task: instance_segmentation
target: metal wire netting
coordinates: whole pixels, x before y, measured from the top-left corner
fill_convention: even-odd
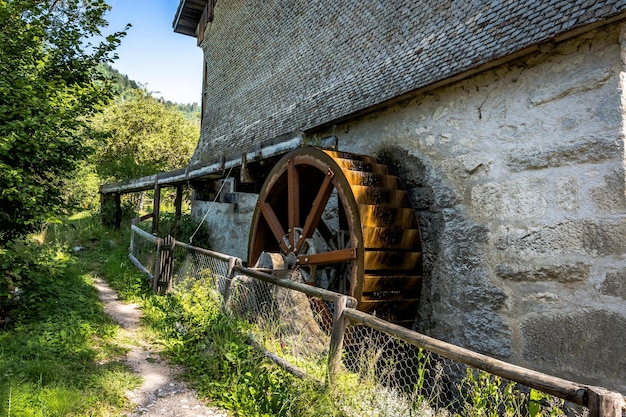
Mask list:
[[[347,375],[351,375],[357,385],[344,410],[347,415],[408,416],[457,416],[461,417],[490,416],[587,416],[588,410],[527,387],[412,345],[383,332],[359,324],[348,327],[344,344],[343,369]]]
[[[268,283],[243,275],[237,275],[232,280],[225,299],[225,307],[232,314],[252,324],[251,337],[254,343],[305,373],[314,380],[324,381],[328,359],[330,336],[324,314],[327,308],[323,301],[317,298],[310,298],[302,293]]]
[[[556,416],[583,417],[589,414],[587,409],[519,384],[441,356],[398,339],[390,334],[363,325],[351,324],[346,328],[339,372],[332,378],[332,390],[336,405],[348,416],[437,416],[441,417],[500,416]],[[174,250],[174,286],[190,279],[201,280],[214,288],[219,294],[223,308],[230,314],[249,323],[251,342],[288,365],[292,371],[301,372],[313,379],[328,384],[328,365],[330,350],[330,337],[335,307],[333,303],[245,275],[234,275],[228,260],[178,247]],[[156,247],[153,243],[136,239],[133,252],[149,261],[156,258],[147,252]]]
[[[134,231],[131,231],[131,245],[129,249],[129,254],[139,261],[147,271],[149,274],[154,275],[154,271],[157,257],[157,244],[153,241],[147,239]]]
[[[175,286],[185,280],[194,279],[203,280],[219,291],[219,294],[224,294],[227,283],[229,272],[229,266],[228,262],[208,255],[204,253],[189,251],[175,246],[174,253],[173,280]]]

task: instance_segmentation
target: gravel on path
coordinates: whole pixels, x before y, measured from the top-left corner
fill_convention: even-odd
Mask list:
[[[133,405],[133,411],[127,417],[229,417],[229,413],[223,409],[208,406],[198,399],[196,391],[188,387],[186,383],[177,380],[177,376],[181,373],[181,368],[172,366],[160,358],[157,352],[138,336],[141,326],[140,320],[142,313],[137,304],[127,304],[120,301],[116,292],[101,278],[95,278],[94,285],[107,313],[120,324],[126,337],[139,342],[127,345],[130,349],[126,356],[125,363],[142,378],[143,382],[140,387],[127,394]]]

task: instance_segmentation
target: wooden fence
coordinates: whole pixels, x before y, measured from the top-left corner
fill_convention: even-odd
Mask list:
[[[155,291],[163,293],[172,288],[173,283],[172,270],[172,255],[174,247],[179,247],[189,251],[217,259],[228,264],[228,280],[236,274],[241,274],[274,285],[316,297],[334,304],[333,321],[331,333],[328,366],[329,383],[333,383],[341,364],[345,332],[349,324],[359,324],[384,333],[409,344],[452,360],[509,380],[517,382],[535,390],[548,394],[587,408],[589,417],[623,417],[626,407],[623,395],[600,387],[580,384],[511,364],[475,352],[425,335],[391,323],[360,311],[356,309],[356,300],[352,297],[275,276],[262,271],[244,267],[238,258],[189,245],[169,237],[165,239],[158,238],[141,229],[133,221],[130,257],[134,265],[150,277]],[[136,237],[146,239],[155,245],[158,254],[153,275],[131,254]],[[289,370],[295,369],[279,358],[273,358],[277,363]],[[151,216],[145,216],[140,220],[145,220]],[[272,355],[268,355],[268,359],[273,359]]]

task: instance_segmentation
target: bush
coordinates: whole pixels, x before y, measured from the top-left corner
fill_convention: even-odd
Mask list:
[[[17,240],[8,242],[5,247],[0,248],[0,317],[7,317],[10,311],[15,310],[22,317],[33,317],[39,315],[43,309],[48,309],[47,302],[63,299],[66,295],[58,293],[58,283],[63,279],[70,262],[70,255],[56,246],[43,246],[33,241]]]

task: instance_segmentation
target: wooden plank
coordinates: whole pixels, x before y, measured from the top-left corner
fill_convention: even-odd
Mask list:
[[[367,227],[383,227],[394,228],[417,229],[417,222],[413,208],[402,208],[377,205],[360,205],[359,208],[360,218],[362,226]]]
[[[343,313],[346,307],[347,301],[347,296],[340,295],[336,297],[333,315],[333,323],[331,333],[330,346],[328,364],[328,372],[329,384],[332,386],[337,375],[341,368],[342,357],[345,332],[348,322]]]
[[[294,252],[297,254],[306,240],[312,236],[315,230],[320,224],[322,214],[334,187],[333,188],[332,181],[334,174],[330,169],[326,175],[315,198],[310,212],[307,217],[302,231],[302,235],[298,241]],[[325,227],[325,224],[321,225],[322,229]],[[321,232],[324,236],[324,232]]]
[[[264,201],[259,200],[258,203],[260,209],[274,236],[284,253],[288,253],[289,249],[283,238],[285,236],[285,232],[273,209],[270,204]]]
[[[406,295],[408,293],[415,292],[415,294],[419,294],[419,288],[423,279],[423,277],[419,275],[406,275],[402,274],[390,275],[379,275],[365,274],[363,282],[363,293],[372,293],[378,291],[384,291],[390,289],[398,290],[402,292]]]
[[[131,223],[134,225],[136,225],[143,221],[150,219],[153,217],[154,213],[149,213],[142,216],[132,219]]]
[[[418,229],[404,228],[380,227],[363,227],[363,240],[365,249],[372,249],[419,250],[421,245],[420,238],[420,234]]]
[[[183,190],[183,186],[181,185],[176,186],[175,206],[175,210],[174,229],[173,227],[174,233],[177,233],[180,222],[182,215],[182,210]]]
[[[297,256],[299,265],[318,265],[331,264],[351,261],[356,259],[356,248],[347,248],[338,250]]]
[[[597,387],[588,387],[589,392],[588,394],[589,402],[588,406],[589,410],[589,417],[622,417],[622,408],[626,406],[624,398],[621,394],[609,391],[603,388]]]
[[[300,221],[300,189],[299,174],[296,168],[293,157],[288,160],[287,172],[288,194],[288,235],[289,249],[294,252],[295,248],[295,239],[296,233],[295,228],[301,226]]]
[[[155,244],[159,244],[158,243],[161,239],[147,232],[135,225],[131,225],[131,231],[140,235],[144,238],[150,241]]]
[[[158,234],[159,227],[160,207],[161,187],[157,184],[155,184],[154,191],[153,207],[153,211],[154,215],[152,219],[153,220],[152,225],[152,234]]]
[[[406,191],[398,189],[392,189],[377,187],[371,187],[356,185],[351,186],[357,204],[374,205],[387,205],[397,207],[412,207]]]
[[[286,288],[292,289],[303,293],[313,297],[318,297],[326,301],[334,302],[338,293],[327,290],[287,279],[276,277],[272,275],[239,265],[236,265],[233,270],[248,276]],[[356,307],[357,303],[356,299],[348,296],[347,306],[352,307]]]
[[[373,251],[369,250],[365,252],[365,264],[367,267],[368,271],[388,270],[399,271],[414,271],[419,265],[422,258],[422,253],[420,252],[383,251]]]

